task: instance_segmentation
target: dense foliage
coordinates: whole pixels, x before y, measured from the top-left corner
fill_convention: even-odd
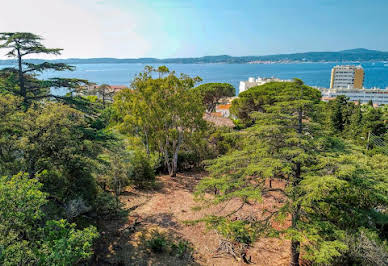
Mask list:
[[[43,45],[41,37],[32,33],[24,32],[2,32],[0,35],[0,49],[6,49],[8,57],[17,59],[17,67],[6,68],[2,69],[0,74],[8,78],[13,79],[17,78],[17,86],[3,87],[4,90],[15,94],[21,96],[25,105],[32,101],[44,98],[53,98],[64,101],[68,100],[67,97],[61,97],[57,95],[51,94],[51,89],[58,88],[68,88],[69,91],[77,91],[81,89],[83,85],[87,84],[87,80],[62,78],[51,78],[47,80],[41,80],[37,79],[37,74],[48,70],[55,71],[60,71],[73,70],[75,67],[62,63],[56,63],[48,62],[34,63],[25,61],[24,57],[38,54],[59,55],[63,49],[55,48],[48,48]]]
[[[41,191],[42,184],[38,182],[36,178],[29,178],[28,175],[20,173],[12,177],[0,177],[0,263],[3,265],[64,265],[73,264],[89,258],[92,253],[92,248],[93,240],[97,238],[98,234],[95,227],[91,226],[81,230],[75,229],[75,224],[71,224],[64,220],[48,220],[43,210],[45,206],[48,202],[46,198],[47,194]]]
[[[205,83],[193,89],[198,95],[202,100],[203,103],[206,107],[206,112],[211,113],[215,111],[217,105],[222,98],[235,96],[235,88],[231,85],[227,83]]]
[[[237,219],[232,215],[226,216],[211,216],[204,220],[232,240],[250,243],[260,236],[284,235],[291,240],[292,265],[299,265],[300,253],[305,259],[318,263],[327,264],[345,262],[354,263],[359,260],[349,255],[352,248],[348,241],[349,237],[356,237],[366,231],[371,234],[385,235],[384,226],[388,221],[387,211],[388,201],[388,157],[382,154],[367,154],[366,150],[342,138],[342,134],[332,136],[337,132],[343,132],[348,127],[355,128],[355,124],[346,121],[351,117],[356,121],[360,107],[344,101],[342,97],[322,107],[319,91],[304,85],[299,81],[266,84],[248,90],[233,104],[237,115],[241,120],[240,126],[247,128],[239,132],[241,144],[225,155],[208,163],[209,178],[204,179],[198,187],[197,193],[208,201],[207,192],[216,191],[211,203],[216,204],[240,197],[242,205],[262,201],[264,197],[273,197],[278,203],[277,207],[266,208],[253,219]],[[382,132],[372,131],[380,135],[387,130],[384,121],[373,118],[358,124],[357,130],[363,132],[377,128]],[[274,224],[279,221],[290,222],[288,229],[275,229]],[[380,111],[371,107],[365,114],[369,116]],[[354,109],[347,114],[349,106]],[[350,133],[355,140],[359,137]]]
[[[132,84],[132,89],[126,89],[119,92],[114,99],[114,106],[121,132],[139,137],[141,140],[148,154],[152,152],[159,152],[162,156],[164,163],[170,175],[175,177],[177,170],[177,164],[180,150],[183,144],[204,127],[204,122],[202,118],[204,110],[199,97],[195,97],[195,92],[191,89],[200,78],[191,78],[185,75],[177,77],[174,72],[170,73],[166,67],[159,68],[156,72],[159,72],[159,78],[153,78],[152,75],[155,70],[150,67],[146,67],[145,71],[136,77]],[[162,75],[168,73],[167,77]]]

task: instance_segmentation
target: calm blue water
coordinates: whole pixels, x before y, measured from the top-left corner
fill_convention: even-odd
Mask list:
[[[167,65],[170,70],[174,70],[178,73],[184,73],[193,76],[200,76],[204,82],[226,82],[232,84],[238,89],[239,81],[246,80],[251,76],[255,77],[259,76],[266,77],[277,77],[281,79],[291,79],[295,77],[301,79],[310,86],[329,87],[331,68],[338,63],[301,63],[297,64],[169,64]],[[42,76],[43,78],[58,77],[71,77],[85,79],[99,84],[104,83],[115,85],[128,85],[136,74],[140,72],[144,69],[145,64],[78,64],[75,71],[71,72],[45,72]],[[377,87],[384,88],[388,86],[388,64],[382,62],[372,63],[369,62],[365,63],[361,63],[365,71],[365,78],[364,85],[366,88]],[[156,67],[159,65],[152,65]]]

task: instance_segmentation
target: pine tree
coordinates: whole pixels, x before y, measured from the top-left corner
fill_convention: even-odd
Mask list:
[[[356,105],[355,105],[353,109],[353,113],[351,115],[349,120],[350,120],[349,124],[345,127],[345,129],[349,138],[357,140],[361,140],[359,139],[364,136],[362,134],[362,129],[363,117],[362,110],[360,104]]]
[[[60,55],[62,49],[56,48],[48,48],[43,45],[41,37],[32,33],[24,32],[2,32],[0,35],[0,49],[4,49],[8,51],[6,55],[11,58],[16,59],[17,64],[17,68],[6,68],[1,70],[1,74],[10,77],[8,76],[16,75],[18,80],[17,83],[19,90],[16,94],[22,97],[24,102],[25,103],[43,98],[47,98],[49,97],[62,100],[66,97],[61,97],[50,93],[50,88],[66,88],[76,90],[80,90],[84,85],[88,83],[87,80],[62,78],[53,78],[46,80],[41,80],[37,79],[37,73],[41,73],[48,70],[59,71],[74,70],[74,67],[63,63],[52,63],[50,62],[34,63],[25,60],[26,56],[41,54],[52,55]]]
[[[365,135],[369,134],[367,133],[369,132],[375,135],[379,136],[385,134],[387,131],[387,127],[383,119],[383,113],[380,108],[372,108],[374,107],[370,108],[369,109],[364,116],[363,122]]]
[[[329,104],[329,123],[331,128],[334,132],[339,133],[343,132],[344,128],[348,121],[348,114],[349,116],[348,108],[349,110],[348,100],[349,98],[343,95],[338,95],[335,100],[331,101]]]
[[[262,201],[264,195],[271,195],[283,203],[278,209],[264,209],[255,221],[245,220],[233,220],[233,216],[211,216],[204,220],[222,232],[231,232],[230,228],[239,228],[233,232],[246,232],[253,242],[255,235],[272,235],[283,232],[291,241],[291,265],[299,265],[299,258],[302,251],[305,258],[318,263],[329,263],[346,251],[347,247],[343,240],[348,228],[355,230],[368,224],[368,216],[364,212],[374,212],[373,207],[380,205],[387,206],[387,196],[382,196],[388,188],[386,162],[373,169],[370,158],[358,153],[349,155],[343,143],[336,139],[325,136],[321,126],[311,121],[320,99],[320,91],[304,85],[299,79],[286,84],[274,95],[272,104],[262,105],[262,111],[252,114],[256,124],[241,132],[242,143],[241,148],[210,162],[208,168],[211,176],[203,180],[198,187],[198,195],[207,201],[206,192],[217,191],[211,203],[216,204],[235,198],[241,198],[242,205],[255,201]],[[272,221],[289,218],[291,225],[286,231],[277,231],[272,226]],[[271,180],[281,181],[282,186],[271,187]],[[375,182],[376,186],[368,187],[368,182]],[[365,195],[365,201],[361,207],[360,202]]]
[[[225,83],[205,83],[193,89],[197,94],[198,92],[198,96],[201,97],[203,103],[206,107],[206,111],[209,113],[215,112],[217,104],[219,104],[220,100],[225,97],[230,97],[235,96],[235,89],[231,84]]]

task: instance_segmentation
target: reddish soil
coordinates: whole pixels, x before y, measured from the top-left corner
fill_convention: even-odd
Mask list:
[[[231,256],[217,254],[216,251],[222,238],[215,230],[207,230],[204,224],[189,225],[183,221],[199,219],[206,214],[224,214],[238,208],[242,203],[238,200],[232,200],[227,203],[194,212],[193,208],[201,204],[194,200],[193,191],[195,186],[203,176],[203,173],[178,174],[175,179],[168,176],[158,177],[159,189],[152,191],[141,191],[130,189],[126,190],[120,198],[126,209],[130,210],[128,216],[124,218],[101,221],[100,228],[103,232],[96,249],[95,261],[94,265],[220,265],[224,266],[233,265],[247,265],[240,259],[236,259]],[[247,250],[247,257],[251,257],[251,265],[288,265],[290,257],[289,249],[290,245],[288,240],[272,238],[261,238]],[[167,233],[175,238],[189,241],[192,245],[194,251],[192,256],[181,258],[168,254],[155,254],[144,246],[140,236],[145,235],[154,229]],[[274,208],[279,205],[274,197],[278,195],[273,194],[260,203],[252,205],[245,205],[236,213],[234,217],[244,217],[248,215],[256,215],[263,207]],[[287,227],[288,224],[276,225],[276,227]],[[274,187],[281,184],[273,183]]]

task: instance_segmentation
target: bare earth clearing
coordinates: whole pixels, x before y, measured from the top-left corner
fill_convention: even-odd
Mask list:
[[[236,259],[231,256],[216,251],[223,237],[213,230],[207,230],[205,224],[188,225],[183,221],[199,219],[205,214],[222,214],[237,208],[241,205],[238,200],[199,211],[194,211],[192,207],[199,206],[198,202],[194,201],[193,190],[198,181],[203,177],[204,173],[189,173],[185,174],[179,174],[173,179],[168,176],[157,177],[160,189],[153,191],[141,191],[129,189],[123,193],[120,199],[126,209],[130,210],[128,216],[121,219],[117,219],[101,221],[100,226],[103,232],[95,251],[96,255],[94,265],[220,265],[224,266],[233,265],[247,265],[240,259]],[[251,265],[288,265],[290,256],[288,240],[281,240],[274,238],[262,238],[247,250],[247,257],[251,257]],[[165,232],[173,238],[187,240],[193,245],[193,256],[178,257],[167,253],[158,254],[152,252],[144,246],[144,241],[141,236],[148,236],[153,229]],[[262,203],[251,206],[246,205],[234,215],[244,217],[248,215],[254,215],[264,206],[275,206],[277,202],[271,197],[267,197]]]

